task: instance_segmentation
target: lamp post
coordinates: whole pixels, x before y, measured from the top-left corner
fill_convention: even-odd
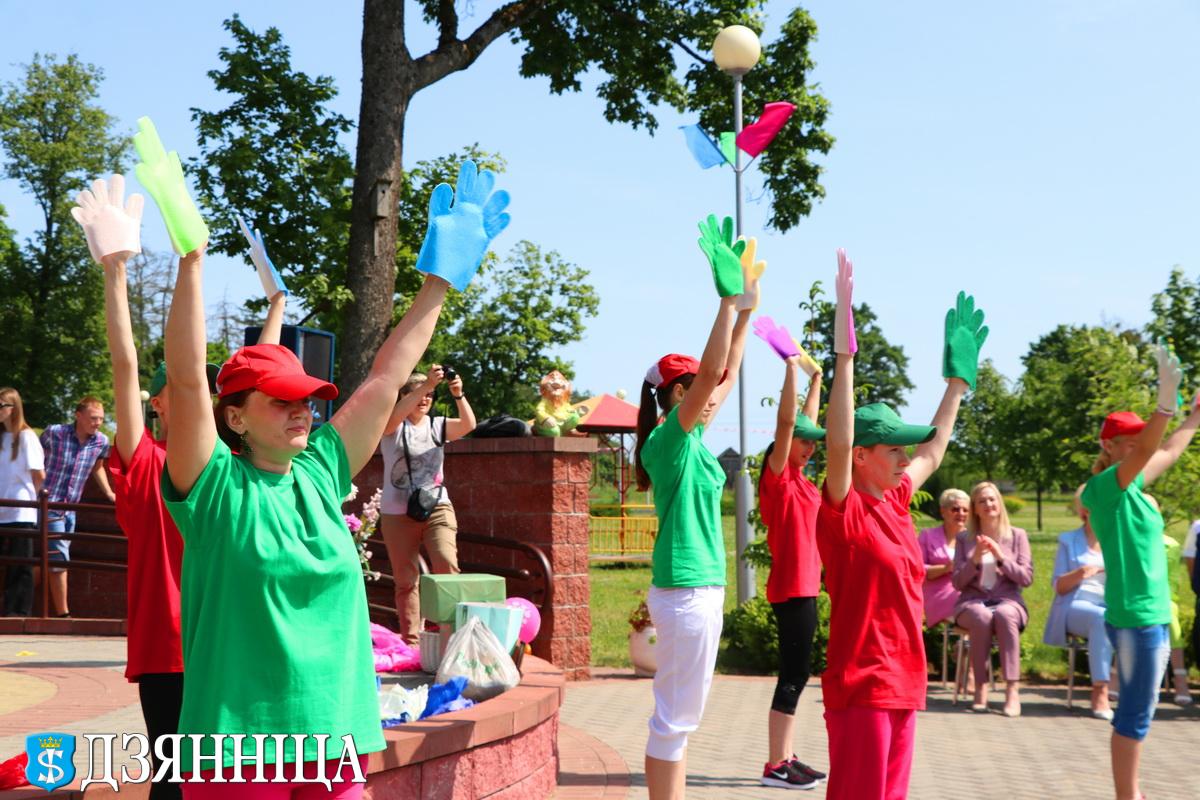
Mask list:
[[[746,384],[744,362],[739,365],[738,384],[739,446],[739,467],[735,482],[735,527],[737,591],[738,604],[744,603],[756,595],[755,575],[753,567],[744,561],[742,556],[752,537],[748,516],[752,503],[753,490],[747,465],[746,420]],[[735,136],[742,132],[742,76],[756,65],[761,55],[761,48],[757,35],[750,29],[740,24],[723,28],[713,42],[713,56],[718,68],[732,77],[734,89],[733,111]],[[742,235],[743,200],[741,150],[735,146],[734,153],[736,235]]]

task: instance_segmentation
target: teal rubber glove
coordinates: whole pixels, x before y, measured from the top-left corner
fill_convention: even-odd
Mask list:
[[[506,228],[510,221],[510,214],[503,213],[510,200],[508,193],[502,190],[492,193],[496,176],[490,170],[478,171],[475,161],[467,160],[462,163],[455,187],[442,183],[435,187],[430,198],[428,229],[417,259],[416,268],[419,272],[439,276],[461,292],[465,289],[478,270],[493,238]]]
[[[138,119],[139,131],[133,136],[134,144],[142,161],[136,165],[135,172],[139,181],[154,199],[166,224],[175,251],[181,256],[200,248],[209,239],[209,231],[188,191],[177,151],[166,152],[153,123],[147,116]]]
[[[290,294],[281,276],[268,255],[265,246],[261,233],[257,228],[252,232],[239,215],[235,217],[242,232],[250,247],[250,258],[256,269],[268,301],[281,291],[286,297]]]
[[[945,324],[945,336],[943,362],[943,376],[948,379],[956,377],[965,381],[972,391],[976,387],[979,353],[989,333],[988,327],[984,325],[984,312],[975,308],[974,298],[961,291],[957,295],[956,305],[947,312]]]
[[[710,214],[705,221],[698,224],[702,236],[697,242],[709,261],[718,293],[722,298],[744,294],[744,278],[741,257],[746,248],[745,240],[734,241],[732,217],[725,217],[723,223],[719,224],[715,215]]]

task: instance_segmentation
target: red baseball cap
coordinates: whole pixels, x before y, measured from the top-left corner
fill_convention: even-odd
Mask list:
[[[333,384],[307,374],[298,358],[291,350],[276,344],[261,344],[242,347],[223,365],[217,376],[218,397],[223,397],[249,389],[256,389],[272,397],[288,401],[300,400],[310,396],[330,401],[338,396],[338,388]]]
[[[1132,411],[1114,412],[1107,416],[1102,426],[1100,439],[1105,440],[1120,436],[1135,435],[1141,432],[1147,423]]]
[[[646,381],[652,384],[655,388],[659,388],[684,375],[698,374],[699,362],[695,357],[679,354],[668,354],[657,361],[646,373]]]

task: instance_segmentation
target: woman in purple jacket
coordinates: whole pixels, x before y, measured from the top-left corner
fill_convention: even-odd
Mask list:
[[[967,531],[958,534],[952,581],[961,594],[954,616],[957,625],[968,630],[971,640],[971,660],[975,678],[973,711],[987,711],[988,669],[992,636],[998,641],[1003,676],[1006,682],[1006,694],[1003,714],[1014,718],[1021,713],[1019,694],[1020,666],[1020,634],[1028,622],[1028,612],[1021,595],[1022,589],[1032,583],[1033,567],[1029,543],[1025,530],[1011,526],[1002,497],[997,487],[989,482],[980,482],[971,491],[971,508]]]

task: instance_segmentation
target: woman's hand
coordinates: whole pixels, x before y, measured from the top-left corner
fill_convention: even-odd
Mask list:
[[[1081,579],[1086,580],[1104,571],[1104,567],[1093,565],[1085,565],[1080,568]]]
[[[461,398],[464,394],[463,383],[461,375],[456,374],[455,378],[447,383],[452,398],[457,399]]]
[[[444,370],[442,366],[437,364],[432,364],[426,380],[422,386],[422,392],[427,393],[434,391],[439,384],[444,380]]]

